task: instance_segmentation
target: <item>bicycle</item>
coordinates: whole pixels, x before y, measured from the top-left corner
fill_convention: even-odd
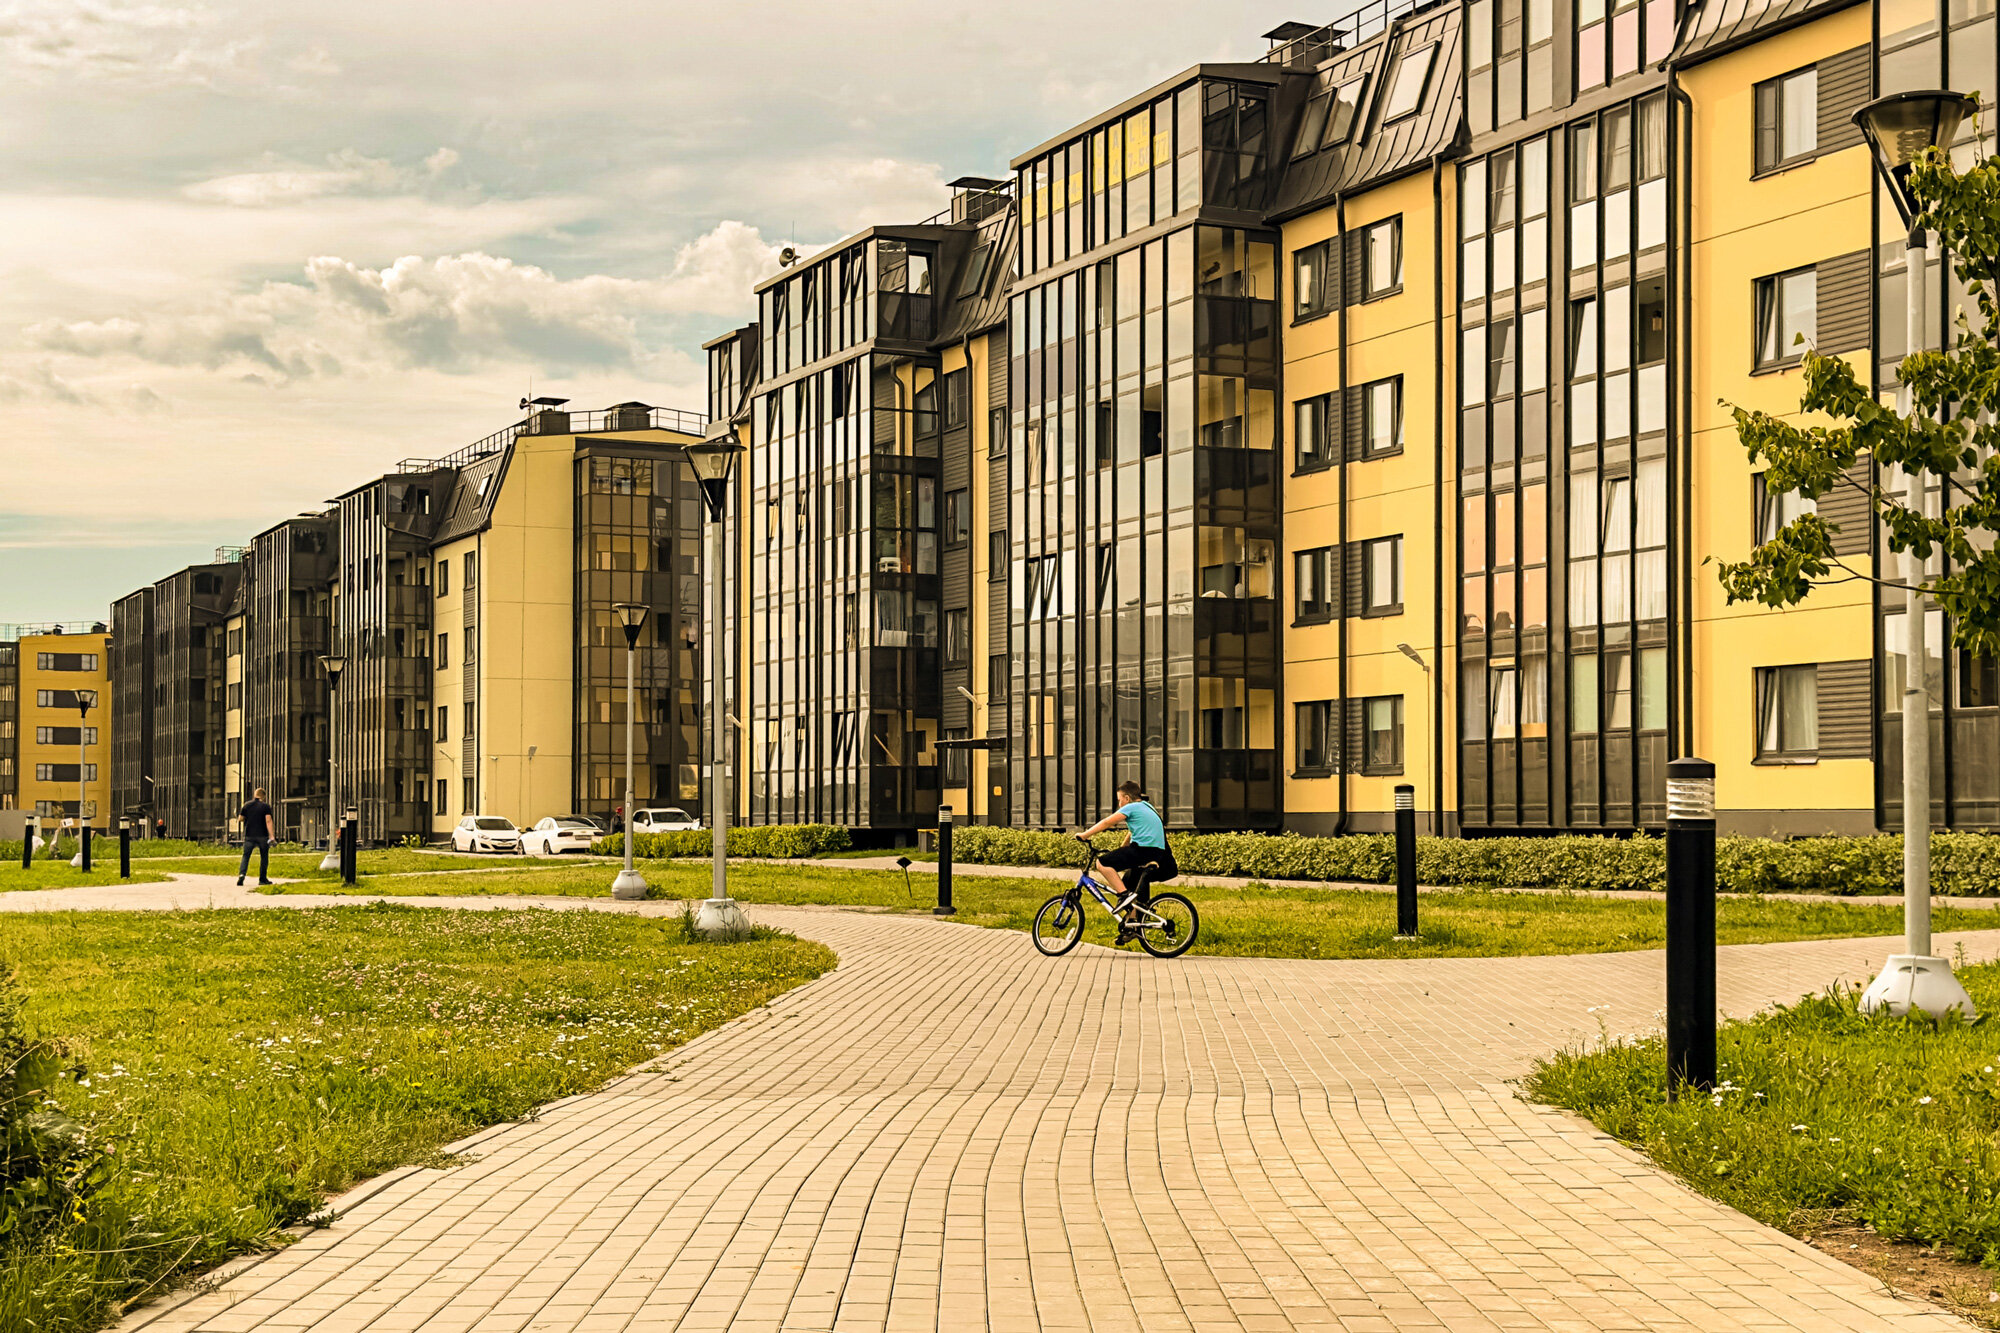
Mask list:
[[[1046,956],[1059,957],[1072,950],[1081,938],[1085,908],[1083,896],[1087,890],[1121,926],[1136,930],[1138,943],[1151,955],[1162,958],[1179,957],[1195,943],[1200,924],[1194,904],[1180,893],[1170,892],[1153,895],[1145,906],[1139,903],[1145,880],[1139,878],[1121,899],[1114,901],[1105,885],[1092,875],[1099,856],[1093,847],[1075,886],[1046,900],[1035,916],[1032,931],[1034,946]],[[1149,877],[1153,867],[1141,866],[1132,874]],[[1123,917],[1128,910],[1136,910],[1137,916],[1129,922]]]

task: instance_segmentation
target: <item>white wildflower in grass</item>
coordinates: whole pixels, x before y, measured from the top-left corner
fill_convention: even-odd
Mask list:
[[[1927,1105],[1932,1104],[1933,1098],[1927,1095],[1918,1099],[1917,1105]]]

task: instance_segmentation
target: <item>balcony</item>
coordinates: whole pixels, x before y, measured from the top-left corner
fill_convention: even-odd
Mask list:
[[[429,623],[431,605],[433,601],[432,590],[429,586],[417,584],[391,584],[386,589],[386,615],[391,622],[413,623],[422,626]]]

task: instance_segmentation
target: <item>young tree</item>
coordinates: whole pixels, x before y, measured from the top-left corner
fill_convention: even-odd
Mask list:
[[[1962,173],[1934,147],[1910,171],[1910,186],[1922,209],[1913,225],[1935,231],[1979,306],[1977,331],[1962,309],[1956,316],[1956,333],[1944,351],[1913,351],[1899,365],[1898,378],[1913,405],[1906,415],[1877,401],[1845,360],[1805,350],[1802,414],[1818,414],[1827,424],[1793,421],[1731,405],[1737,432],[1753,463],[1767,460],[1766,491],[1820,498],[1843,486],[1861,486],[1846,471],[1861,457],[1923,477],[1942,503],[1912,509],[1902,488],[1865,484],[1890,553],[1926,562],[1942,551],[1944,571],[1920,578],[1922,591],[1948,614],[1953,644],[1985,656],[2000,655],[2000,449],[2000,304],[1995,297],[1995,275],[2000,272],[2000,157],[1988,158]],[[1883,562],[1892,577],[1857,570],[1835,554],[1830,527],[1816,512],[1800,515],[1740,562],[1717,562],[1727,600],[1787,608],[1803,601],[1816,586],[1859,580],[1904,590],[1908,561]]]

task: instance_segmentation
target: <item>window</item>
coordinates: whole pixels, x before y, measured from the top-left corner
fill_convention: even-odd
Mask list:
[[[944,424],[947,429],[965,426],[969,420],[969,372],[964,369],[950,371],[944,377]]]
[[[988,703],[1006,700],[1009,692],[1009,660],[1006,653],[990,655],[987,682]]]
[[[439,777],[435,782],[435,803],[433,809],[433,814],[442,813],[448,809],[448,789],[447,780]]]
[[[1320,623],[1332,619],[1335,614],[1338,592],[1337,547],[1330,546],[1300,551],[1296,556],[1295,591],[1295,623]]]
[[[37,727],[35,734],[37,744],[48,745],[96,745],[98,741],[98,729],[94,727],[83,728],[73,727]]]
[[[1773,540],[1780,530],[1802,515],[1816,512],[1816,500],[1796,493],[1771,492],[1767,487],[1766,473],[1753,474],[1753,507],[1756,543],[1762,544]]]
[[[441,632],[436,635],[435,670],[445,670],[449,665],[448,642],[448,634]]]
[[[1757,280],[1755,286],[1757,332],[1755,367],[1760,370],[1790,366],[1802,359],[1803,350],[1800,339],[1811,341],[1816,325],[1816,270],[1809,267]]]
[[[79,778],[79,765],[73,764],[36,764],[35,776],[37,781],[46,782],[94,782],[98,780],[98,764],[83,764]]]
[[[1331,419],[1331,395],[1320,395],[1300,401],[1295,405],[1295,449],[1297,470],[1301,472],[1319,470],[1336,462],[1336,449]]]
[[[1328,313],[1336,304],[1338,273],[1333,258],[1333,242],[1326,241],[1295,251],[1295,319],[1304,320]]]
[[[1402,284],[1401,217],[1397,216],[1369,226],[1362,233],[1362,300],[1371,300],[1397,292]]]
[[[469,590],[475,587],[477,583],[477,553],[469,551],[462,559],[462,576],[461,583],[463,589]]]
[[[1362,386],[1363,422],[1363,458],[1373,458],[1402,452],[1403,446],[1401,376],[1396,376]]]
[[[1366,90],[1367,78],[1365,74],[1340,83],[1334,91],[1331,111],[1328,117],[1322,146],[1334,146],[1348,141],[1359,118],[1359,113]]]
[[[944,663],[953,666],[964,665],[969,661],[971,633],[969,609],[949,609],[944,614]]]
[[[1007,410],[1004,406],[991,409],[989,416],[988,451],[990,458],[1002,458],[1007,456],[1009,437]]]
[[[440,559],[436,563],[436,590],[435,597],[442,598],[449,594],[449,564],[447,560]]]
[[[1363,774],[1401,774],[1403,765],[1403,698],[1399,696],[1366,699],[1362,701],[1364,730]]]
[[[1755,679],[1758,726],[1757,759],[1785,762],[1816,759],[1818,747],[1817,688],[1818,666],[1810,664],[1757,669]]]
[[[1408,52],[1399,60],[1389,85],[1381,120],[1386,124],[1416,112],[1421,104],[1436,50],[1434,42]]]
[[[1401,613],[1402,584],[1401,535],[1362,542],[1364,586],[1363,616],[1375,616]]]
[[[1007,576],[1008,556],[1009,550],[1006,529],[989,532],[989,581],[1004,581]]]
[[[97,654],[57,653],[37,653],[37,668],[41,670],[70,672],[79,671],[97,671],[99,659]]]
[[[448,723],[449,717],[448,706],[439,705],[436,710],[436,731],[435,740],[440,743],[449,741],[449,730]]]
[[[1295,774],[1299,776],[1316,776],[1333,772],[1337,763],[1336,747],[1338,731],[1334,716],[1335,704],[1331,701],[1302,702],[1296,706],[1295,739],[1296,743]]]
[[[1812,157],[1817,149],[1818,92],[1816,68],[1810,67],[1755,85],[1755,171],[1762,174]]]
[[[946,492],[944,499],[944,525],[943,542],[948,549],[968,542],[970,522],[968,489],[960,488]]]

